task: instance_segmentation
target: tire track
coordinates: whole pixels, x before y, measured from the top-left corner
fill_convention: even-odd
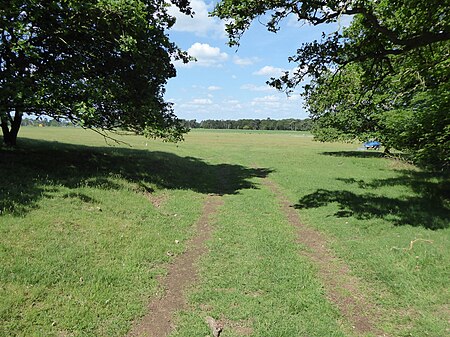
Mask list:
[[[310,258],[318,268],[318,273],[325,288],[328,299],[333,302],[350,325],[354,335],[360,336],[366,334],[372,334],[378,336],[388,336],[376,328],[377,314],[376,309],[367,299],[362,290],[359,279],[351,274],[350,268],[341,260],[334,256],[332,252],[327,247],[327,239],[319,232],[302,224],[298,214],[277,184],[269,179],[264,179],[263,184],[269,188],[276,196],[279,202],[283,212],[291,225],[295,227],[297,231],[297,242],[304,245],[309,249],[304,254]]]
[[[164,295],[160,298],[156,298],[151,301],[148,307],[148,313],[135,325],[127,336],[132,337],[164,337],[169,335],[174,328],[173,317],[176,311],[183,309],[186,305],[185,296],[185,291],[197,281],[198,277],[197,262],[207,251],[205,242],[210,239],[212,232],[212,228],[209,224],[212,217],[223,203],[222,197],[216,195],[208,195],[204,204],[201,216],[196,224],[196,234],[186,245],[187,251],[174,259],[173,263],[169,266],[167,275],[162,279],[161,284],[165,291]]]

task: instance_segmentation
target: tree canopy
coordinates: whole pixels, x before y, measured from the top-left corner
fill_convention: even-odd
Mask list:
[[[229,21],[227,28],[231,45],[239,44],[239,39],[255,18],[263,16],[267,18],[266,25],[269,30],[275,32],[280,29],[282,20],[293,16],[299,21],[315,25],[337,22],[344,16],[352,15],[351,25],[330,35],[323,35],[322,40],[309,42],[299,46],[296,55],[289,57],[290,62],[296,63],[296,70],[292,73],[287,72],[280,78],[272,78],[268,83],[281,90],[291,91],[306,78],[311,78],[311,83],[305,86],[306,103],[312,118],[316,121],[314,130],[317,140],[360,140],[375,139],[382,140],[387,147],[405,151],[418,163],[441,169],[448,169],[450,165],[450,141],[449,100],[448,95],[450,72],[450,0],[359,0],[337,1],[296,0],[254,1],[222,0],[215,8],[214,14]]]
[[[175,58],[188,62],[188,56],[169,40],[166,32],[176,20],[167,13],[168,3],[163,0],[82,0],[52,1],[8,0],[2,2],[0,10],[0,118],[5,142],[14,146],[23,113],[38,116],[45,115],[58,119],[67,119],[86,128],[98,128],[104,130],[122,129],[171,140],[180,140],[185,129],[174,114],[171,104],[163,100],[164,87],[168,79],[177,75],[172,62]],[[171,0],[186,14],[191,14],[188,0]]]

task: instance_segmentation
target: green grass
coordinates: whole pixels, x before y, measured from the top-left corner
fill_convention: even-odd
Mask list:
[[[249,332],[254,336],[344,336],[339,325],[339,316],[335,308],[326,300],[320,283],[315,277],[315,269],[307,259],[298,254],[294,230],[281,213],[272,193],[262,186],[260,190],[246,190],[236,195],[226,196],[226,204],[216,220],[215,235],[209,246],[210,250],[209,256],[203,260],[201,267],[203,282],[191,296],[191,304],[197,309],[182,314],[180,326],[174,336],[201,336],[208,335],[208,329],[204,322],[205,316],[209,315],[226,322],[223,336],[239,336],[242,330]]]
[[[207,243],[211,251],[200,261],[201,280],[189,293],[189,309],[179,313],[175,336],[206,336],[209,332],[203,318],[208,315],[228,322],[222,336],[345,336],[352,330],[334,305],[328,302],[315,266],[301,254],[303,248],[295,244],[295,234],[282,213],[274,195],[260,181],[266,175],[280,185],[305,223],[325,234],[334,253],[349,265],[380,312],[381,328],[391,336],[444,336],[448,327],[449,231],[449,177],[427,173],[397,161],[383,158],[376,152],[356,151],[359,145],[318,143],[290,132],[246,132],[195,130],[181,144],[168,144],[128,135],[119,137],[129,145],[107,146],[103,138],[91,132],[73,128],[23,128],[20,149],[0,151],[0,277],[0,336],[123,336],[135,319],[144,313],[146,303],[158,290],[157,275],[165,274],[165,265],[173,259],[166,252],[181,253],[201,212],[202,202],[208,193],[224,194],[225,203],[215,217],[213,238]],[[227,186],[221,186],[222,172],[226,172]],[[415,242],[412,249],[408,250],[411,241],[416,239],[432,240]],[[148,201],[149,194],[157,206]]]
[[[253,152],[246,155],[261,166],[276,168],[272,178],[284,187],[285,192],[299,211],[303,221],[327,235],[336,254],[349,264],[356,275],[364,281],[366,288],[371,290],[374,302],[382,308],[384,329],[392,336],[444,336],[448,327],[448,286],[450,259],[448,248],[449,244],[449,181],[447,177],[425,173],[405,164],[382,158],[376,153],[356,151],[354,145],[303,143],[296,148],[286,141],[285,147],[270,156],[266,156],[264,146],[254,148]],[[417,241],[409,251],[410,241],[420,238],[433,242]]]
[[[164,272],[163,265],[169,261],[168,250],[178,255],[183,249],[183,245],[175,245],[175,240],[185,241],[190,235],[190,227],[198,216],[203,198],[201,193],[177,187],[189,182],[181,176],[180,166],[161,173],[166,161],[173,160],[184,168],[186,159],[167,156],[163,154],[149,155],[147,151],[135,152],[122,149],[81,147],[26,139],[19,151],[2,153],[1,176],[5,178],[1,185],[1,201],[3,214],[0,219],[1,298],[0,305],[1,335],[40,336],[65,335],[90,336],[104,336],[123,335],[128,329],[130,320],[142,313],[148,296],[155,293],[158,285],[155,277]],[[165,198],[165,189],[160,186],[174,184],[170,191],[167,203],[158,209],[147,200],[143,191],[155,189],[155,197]],[[52,136],[74,134],[104,146],[98,138],[78,130],[55,130]],[[200,163],[189,161],[194,166]]]

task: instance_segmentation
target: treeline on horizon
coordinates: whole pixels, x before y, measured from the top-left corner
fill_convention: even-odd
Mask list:
[[[181,120],[184,126],[190,129],[231,129],[254,130],[278,130],[301,131],[310,131],[312,127],[313,121],[310,119],[285,119],[277,120],[268,118],[263,120],[257,119],[222,120],[204,120],[199,122],[195,120]],[[70,121],[64,120],[47,119],[43,118],[39,119],[24,118],[22,121],[22,126],[59,127],[65,127],[74,125]]]
[[[31,118],[23,118],[21,122],[21,126],[27,126],[52,127],[64,127],[73,126],[73,124],[69,121],[64,119],[58,120],[54,119],[40,118],[35,119]]]
[[[198,128],[207,129],[231,129],[254,130],[279,130],[302,131],[311,131],[313,123],[312,119],[285,119],[277,120],[268,118],[263,120],[257,119],[222,120],[204,120],[199,122],[195,120],[182,120],[186,128],[194,129]]]

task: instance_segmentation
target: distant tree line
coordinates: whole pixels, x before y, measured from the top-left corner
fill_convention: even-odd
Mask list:
[[[277,120],[268,118],[263,120],[257,119],[222,120],[206,120],[199,122],[195,119],[191,120],[180,120],[185,127],[191,129],[203,128],[204,129],[231,129],[254,130],[279,130],[302,131],[311,131],[314,122],[310,119],[287,119]],[[58,120],[45,118],[23,118],[20,126],[53,127],[60,127],[75,126],[71,121],[63,119]]]
[[[61,127],[74,126],[74,124],[67,120],[46,119],[24,118],[23,118],[21,122],[21,126],[29,126],[46,127],[50,127],[48,126],[55,127]]]
[[[254,130],[280,130],[303,131],[311,131],[313,122],[311,119],[286,119],[276,120],[268,118],[263,120],[257,119],[222,120],[204,120],[200,122],[193,120],[183,120],[185,127],[193,129],[199,128],[208,129],[231,129]]]

